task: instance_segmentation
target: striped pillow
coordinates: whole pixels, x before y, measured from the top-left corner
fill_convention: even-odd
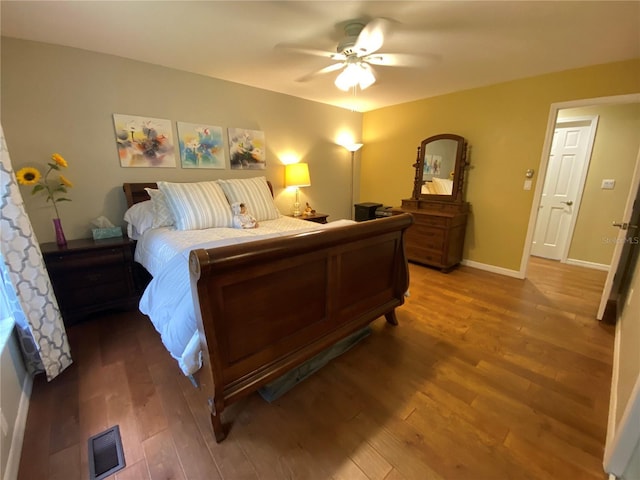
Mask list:
[[[207,182],[185,183],[157,182],[159,190],[163,192],[178,230],[195,230],[218,227],[232,227],[232,214],[230,206],[220,186],[214,181]]]
[[[279,218],[281,215],[275,204],[270,190],[265,177],[255,177],[251,178],[241,179],[216,180],[224,192],[230,204],[237,202],[244,203],[249,213],[255,217],[257,221],[271,220]]]

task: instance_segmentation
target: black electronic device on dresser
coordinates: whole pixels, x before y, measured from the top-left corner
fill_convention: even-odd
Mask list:
[[[384,205],[373,202],[365,202],[361,203],[354,204],[354,211],[355,213],[354,217],[355,221],[359,222],[376,219],[376,210]]]
[[[453,134],[441,134],[424,139],[418,148],[416,161],[414,165],[415,171],[412,198],[403,199],[401,207],[394,209],[394,213],[412,213],[415,223],[405,232],[405,247],[408,261],[439,268],[444,272],[448,272],[462,261],[463,248],[470,205],[464,201],[464,171],[468,164],[467,143],[463,137]]]
[[[134,308],[138,302],[146,280],[136,269],[140,268],[134,263],[133,256],[135,242],[127,238],[120,237],[101,240],[86,239],[70,240],[65,247],[60,247],[54,242],[40,244],[43,256],[66,327],[71,326],[91,314],[115,308]]]

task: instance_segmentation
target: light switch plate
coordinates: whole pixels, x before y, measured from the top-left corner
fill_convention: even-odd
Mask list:
[[[614,189],[615,185],[615,180],[613,179],[604,179],[602,180],[601,189],[610,189],[610,190]]]

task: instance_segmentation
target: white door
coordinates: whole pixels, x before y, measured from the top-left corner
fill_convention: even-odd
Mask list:
[[[593,120],[557,123],[552,142],[551,150],[532,244],[531,255],[557,260],[563,259],[572,233],[585,178],[595,130]]]
[[[636,221],[633,217],[634,211],[634,203],[640,200],[640,150],[637,157],[630,190],[627,199],[624,212],[620,219],[613,219],[611,223],[623,225],[625,227],[618,230],[613,255],[603,291],[597,315],[598,321],[603,319],[608,300],[610,299],[614,284],[614,280],[620,263],[622,258],[622,253],[627,242],[637,242],[640,235],[640,231],[635,225],[629,228],[629,225]]]

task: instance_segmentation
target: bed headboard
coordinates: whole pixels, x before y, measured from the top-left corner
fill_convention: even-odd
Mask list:
[[[133,205],[150,199],[149,194],[143,189],[148,188],[158,189],[157,185],[154,181],[154,183],[124,183],[123,188],[127,202],[127,207],[131,207]]]
[[[149,182],[147,183],[123,183],[123,188],[127,202],[127,206],[129,209],[132,205],[151,199],[145,190],[145,188],[150,188],[157,189],[157,183],[153,182]],[[270,181],[267,180],[267,184],[273,197],[273,187]]]

